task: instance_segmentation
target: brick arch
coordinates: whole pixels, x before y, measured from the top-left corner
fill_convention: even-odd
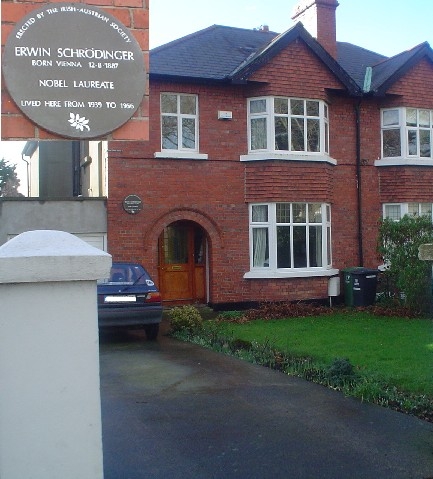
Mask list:
[[[209,244],[211,250],[220,249],[224,248],[224,240],[222,231],[217,225],[214,220],[204,213],[200,211],[188,208],[178,208],[162,215],[158,218],[150,225],[143,232],[144,250],[146,251],[151,248],[153,249],[156,244],[161,233],[165,227],[176,221],[191,221],[196,223],[202,227],[206,232]]]

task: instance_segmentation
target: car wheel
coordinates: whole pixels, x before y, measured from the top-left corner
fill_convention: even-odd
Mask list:
[[[159,332],[159,323],[155,323],[157,324],[153,324],[147,325],[144,327],[147,339],[150,340],[156,340],[157,337]]]

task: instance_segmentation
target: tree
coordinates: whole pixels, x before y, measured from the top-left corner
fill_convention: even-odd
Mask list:
[[[20,185],[20,181],[15,170],[17,165],[9,164],[4,158],[0,160],[0,197],[16,197],[25,196],[18,192],[18,188]]]
[[[419,245],[433,242],[433,224],[430,216],[415,216],[405,215],[399,222],[388,219],[383,220],[380,225],[378,250],[385,264],[389,265],[386,275],[392,291],[402,298],[407,306],[415,312],[427,312],[431,302],[431,266],[429,262],[419,260],[418,255]]]

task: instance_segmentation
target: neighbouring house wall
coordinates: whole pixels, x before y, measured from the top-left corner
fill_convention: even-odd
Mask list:
[[[27,231],[36,230],[58,230],[89,237],[92,235],[104,242],[107,232],[106,199],[75,199],[60,201],[45,201],[34,198],[25,199],[19,198],[0,198],[0,246],[12,237]]]
[[[107,186],[106,168],[107,156],[107,142],[89,142],[89,149],[88,154],[80,158],[81,182],[81,195],[84,197],[100,197],[108,195]]]
[[[149,68],[149,7],[148,0],[117,0],[113,2],[104,0],[93,3],[115,17],[130,30],[139,44],[144,56],[145,70],[148,77]],[[13,101],[5,87],[6,82],[2,81],[1,93],[2,97],[2,139],[9,140],[37,139],[41,140],[52,139],[62,138],[44,130],[33,123],[20,111]],[[147,140],[149,135],[149,100],[148,81],[146,81],[146,90],[142,102],[131,120],[107,136],[111,140]],[[2,0],[1,9],[2,32],[1,39],[1,47],[5,46],[8,36],[12,31],[16,23],[33,10],[39,8],[44,4],[57,3],[57,0],[31,3],[27,1],[19,0],[14,1]],[[72,0],[70,3],[83,3]]]

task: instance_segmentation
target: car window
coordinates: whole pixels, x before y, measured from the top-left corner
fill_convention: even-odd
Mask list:
[[[145,284],[148,286],[153,286],[153,282],[150,278],[148,274],[140,265],[132,264],[113,264],[110,273],[110,277],[98,281],[98,284],[117,284],[127,285],[138,284]]]

